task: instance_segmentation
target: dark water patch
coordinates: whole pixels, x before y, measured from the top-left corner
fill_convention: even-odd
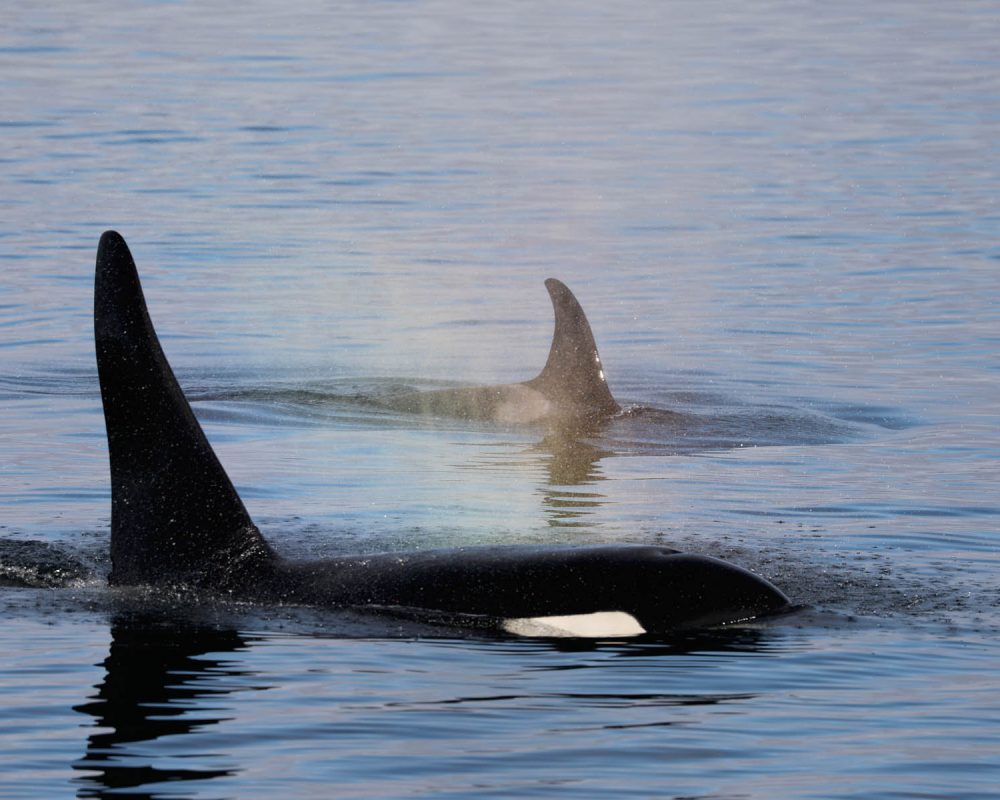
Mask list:
[[[837,403],[835,404],[818,404],[819,408],[837,418],[842,420],[880,427],[889,430],[903,430],[919,425],[919,420],[902,409],[887,406]]]
[[[893,519],[901,517],[956,518],[991,516],[1000,517],[1000,506],[961,505],[957,506],[895,505],[880,503],[863,503],[861,504],[827,505],[816,505],[759,510],[731,510],[732,512],[765,517],[804,517],[811,518],[834,517],[864,519]]]
[[[104,144],[111,146],[137,146],[196,143],[204,140],[201,136],[178,129],[125,129],[102,134],[98,139]]]
[[[790,407],[748,406],[741,408],[708,409],[695,412],[646,407],[633,407],[611,422],[602,434],[602,439],[613,452],[646,455],[672,451],[683,452],[769,446],[824,445],[856,441],[864,437],[864,431],[845,422],[818,412]]]
[[[48,120],[11,120],[0,120],[0,128],[15,129],[40,128],[55,127],[58,123]],[[0,48],[0,53],[6,51]]]
[[[24,365],[15,371],[11,370],[0,375],[0,389],[12,398],[22,398],[40,396],[75,397],[91,396],[99,400],[96,369],[67,368],[53,372],[39,372],[35,365]]]
[[[55,133],[50,133],[44,134],[43,138],[49,141],[73,141],[96,140],[100,139],[105,134],[92,131],[82,131],[74,130],[72,131],[62,131]],[[78,158],[79,154],[72,154],[71,158]]]
[[[49,345],[61,344],[65,340],[57,338],[26,338],[10,341],[0,342],[0,348],[5,349],[26,348]]]
[[[722,704],[752,699],[753,694],[705,695],[569,693],[548,693],[550,694],[477,696],[450,698],[443,700],[416,701],[411,703],[399,704],[395,707],[417,709],[425,706],[474,705],[478,706],[501,705],[520,705],[528,703],[534,706],[550,701],[556,706],[568,700],[585,707],[618,709],[633,708],[637,706],[689,706]],[[707,639],[692,645],[690,651],[683,646],[676,649],[656,648],[655,655],[668,655],[680,652],[695,652],[711,648]],[[645,648],[641,651],[643,656],[654,655],[652,648]],[[575,649],[570,652],[587,652]]]
[[[262,172],[253,174],[251,177],[264,181],[292,181],[311,180],[313,176],[303,173]]]
[[[241,126],[236,130],[251,133],[282,134],[297,130],[302,131],[309,129],[310,126],[293,126],[271,125],[262,125],[251,125]]]
[[[46,508],[61,502],[81,501],[85,503],[107,500],[108,494],[104,489],[87,486],[70,486],[63,483],[55,487],[36,488],[16,494],[0,495],[4,497],[4,501],[12,507],[25,505]]]
[[[811,332],[799,331],[795,331],[784,329],[762,328],[759,327],[755,328],[729,328],[725,329],[727,333],[741,334],[745,334],[757,336],[776,336],[784,339],[800,337],[803,338],[812,338],[816,335]]]

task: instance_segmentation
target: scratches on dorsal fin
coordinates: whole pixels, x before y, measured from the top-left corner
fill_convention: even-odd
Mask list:
[[[110,455],[112,496],[111,584],[186,582],[221,589],[247,579],[247,571],[263,569],[275,557],[257,529],[199,425],[165,357],[149,317],[134,261],[122,236],[110,230],[101,236],[96,261],[94,324],[97,361]]]
[[[583,309],[571,291],[559,280],[551,278],[544,281],[552,302],[555,318],[554,333],[547,361],[541,373],[525,384],[540,391],[558,405],[579,415],[590,416],[610,416],[620,410],[609,389],[592,331]]]

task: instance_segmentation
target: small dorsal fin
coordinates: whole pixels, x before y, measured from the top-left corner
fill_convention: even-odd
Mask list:
[[[540,391],[558,404],[589,415],[611,415],[621,410],[610,392],[590,325],[582,308],[572,292],[559,280],[550,278],[544,281],[554,308],[555,322],[554,333],[547,361],[541,373],[526,384]]]
[[[97,251],[94,314],[96,351],[111,466],[112,506],[111,534],[112,584],[184,582],[221,589],[246,580],[248,571],[261,569],[274,559],[206,438],[167,361],[150,320],[134,261],[123,238],[112,230],[102,235]]]

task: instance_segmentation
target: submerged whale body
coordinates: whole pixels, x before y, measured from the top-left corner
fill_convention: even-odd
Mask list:
[[[198,423],[164,355],[150,319],[132,255],[120,234],[110,231],[102,235],[97,254],[95,289],[95,344],[110,458],[112,495],[110,584],[117,585],[183,585],[248,601],[367,609],[432,618],[529,635],[633,635],[738,622],[783,609],[789,600],[761,577],[720,560],[653,546],[547,547],[477,547],[294,561],[278,556],[257,529]]]
[[[550,351],[544,368],[535,378],[521,383],[479,387],[447,389],[410,393],[386,400],[381,404],[399,411],[516,424],[540,422],[595,422],[612,416],[621,410],[611,394],[590,325],[580,304],[566,285],[553,277],[545,281],[553,307],[555,322]]]

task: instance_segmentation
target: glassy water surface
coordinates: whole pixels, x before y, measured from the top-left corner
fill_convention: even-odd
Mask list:
[[[999,624],[1000,287],[998,136],[1000,15],[994,3],[806,6],[791,2],[477,8],[442,2],[297,5],[94,4],[9,10],[0,40],[0,289],[0,603],[5,619],[0,661],[0,797],[274,797],[994,797],[1000,780]],[[189,602],[105,588],[109,521],[107,456],[91,337],[94,247],[107,227],[129,239],[164,348],[222,460],[267,538],[283,553],[305,555],[489,543],[657,543],[726,558],[767,576],[806,609],[770,623],[655,642],[473,639],[355,614]],[[544,365],[553,323],[543,279],[563,279],[586,308],[614,394],[627,413],[584,437],[387,412],[377,402],[404,389],[524,381]]]

